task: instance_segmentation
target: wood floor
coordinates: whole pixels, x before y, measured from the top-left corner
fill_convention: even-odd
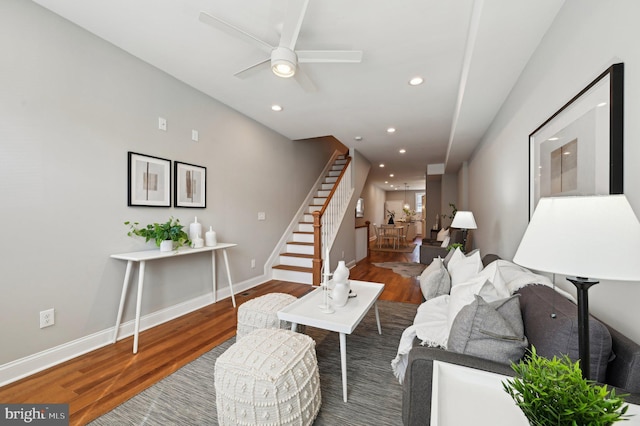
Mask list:
[[[230,299],[226,299],[141,333],[138,354],[132,354],[132,336],[22,380],[0,388],[0,403],[69,403],[70,425],[84,425],[117,406],[211,349],[235,335],[237,310],[233,307]],[[396,261],[403,262],[418,262],[420,238],[413,253],[395,253],[371,251],[370,257],[364,259],[351,269],[349,278],[353,279],[386,283],[380,299],[419,304],[422,300],[417,278],[406,278],[394,273],[389,269],[377,267],[371,263]],[[235,296],[238,305],[252,298],[271,292],[283,292],[301,296],[310,290],[310,286],[281,281],[270,281]]]

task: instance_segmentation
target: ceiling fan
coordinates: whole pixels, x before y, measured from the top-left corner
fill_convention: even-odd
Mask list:
[[[307,92],[315,92],[317,89],[314,83],[298,64],[303,63],[359,63],[362,59],[362,51],[332,50],[294,50],[304,17],[310,0],[289,0],[278,46],[273,46],[254,35],[204,11],[199,14],[200,21],[259,48],[270,56],[257,63],[235,73],[234,76],[241,78],[246,78],[270,65],[273,73],[277,76],[285,78],[293,77]]]

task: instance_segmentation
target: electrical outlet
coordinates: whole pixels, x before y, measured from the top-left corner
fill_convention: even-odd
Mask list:
[[[263,221],[266,220],[266,213],[264,212],[258,212],[258,219],[259,221]]]
[[[196,130],[192,130],[192,141],[197,142],[198,142],[199,138],[199,132]]]
[[[47,310],[41,311],[39,315],[40,319],[40,328],[43,328],[51,326],[55,324],[55,312],[53,308]]]
[[[255,268],[256,266],[256,261],[255,259],[251,259],[251,268]]]
[[[158,129],[163,131],[167,131],[167,121],[165,118],[161,117],[159,117],[158,120]]]

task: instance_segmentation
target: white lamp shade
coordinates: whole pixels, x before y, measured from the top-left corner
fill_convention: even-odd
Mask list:
[[[462,211],[458,210],[455,215],[451,225],[452,228],[467,229],[477,229],[477,227],[472,211]]]
[[[513,261],[522,266],[535,270],[585,278],[630,281],[640,281],[640,223],[624,195],[606,195],[600,196],[561,197],[540,199],[515,255]]]

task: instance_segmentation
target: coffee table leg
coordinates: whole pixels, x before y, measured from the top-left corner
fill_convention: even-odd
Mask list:
[[[347,401],[347,374],[346,351],[346,333],[340,333],[340,343],[341,365],[342,375],[343,395],[343,399],[346,404]]]
[[[297,330],[297,323],[291,323],[291,331],[296,332]]]
[[[381,326],[379,317],[379,313],[377,305],[377,301],[376,303],[374,303],[375,312],[377,324],[378,330],[380,335],[382,334],[381,330]]]

